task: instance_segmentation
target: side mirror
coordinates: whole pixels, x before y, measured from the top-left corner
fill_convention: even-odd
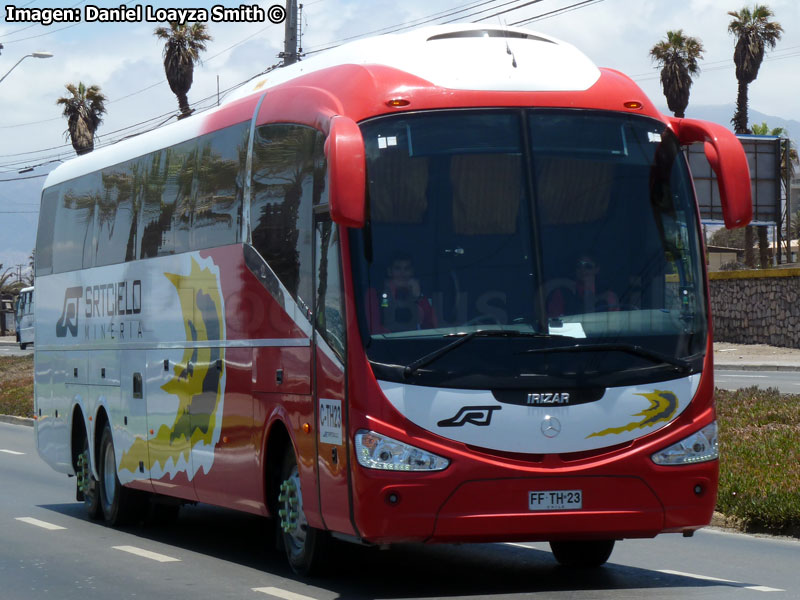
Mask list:
[[[686,145],[696,142],[704,142],[705,155],[717,177],[725,226],[730,229],[746,226],[752,219],[751,183],[747,157],[741,144],[734,134],[722,126],[711,122],[689,119],[670,118],[671,125],[681,144]]]
[[[363,227],[365,223],[366,160],[363,138],[359,127],[352,119],[342,116],[335,116],[331,118],[328,137],[325,143],[325,152],[327,157],[329,186],[329,202],[331,217],[334,222],[345,226],[357,228]]]

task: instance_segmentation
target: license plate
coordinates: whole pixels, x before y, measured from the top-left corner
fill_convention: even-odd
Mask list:
[[[529,491],[529,510],[534,511],[573,510],[582,509],[582,490],[553,490],[551,491]]]

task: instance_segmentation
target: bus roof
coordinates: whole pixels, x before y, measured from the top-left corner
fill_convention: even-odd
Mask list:
[[[405,33],[384,35],[351,42],[289,66],[271,71],[248,82],[232,94],[221,106],[92,152],[69,161],[52,171],[44,183],[45,188],[146,154],[252,118],[259,101],[269,90],[285,89],[297,85],[298,95],[288,103],[309,103],[314,92],[326,95],[334,114],[346,114],[357,121],[386,111],[386,95],[404,91],[421,98],[420,92],[432,92],[415,107],[430,108],[454,107],[453,94],[458,94],[462,106],[515,105],[535,106],[540,98],[548,105],[619,109],[626,100],[639,100],[644,113],[660,114],[630,79],[612,70],[600,69],[574,46],[549,36],[521,28],[467,24],[453,24],[421,28]],[[295,113],[277,111],[277,121],[303,122]],[[540,93],[533,104],[530,98],[509,96],[519,92]],[[493,100],[486,94],[499,94]]]
[[[587,89],[597,81],[601,73],[589,58],[572,45],[540,33],[520,28],[466,24],[454,24],[421,28],[404,33],[383,35],[347,43],[285,68],[272,71],[249,82],[230,98],[235,99],[282,84],[292,79],[330,67],[346,64],[387,66],[414,75],[439,87],[464,90],[503,91],[578,91]]]

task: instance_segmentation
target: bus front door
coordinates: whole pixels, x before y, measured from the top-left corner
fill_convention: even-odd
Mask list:
[[[348,460],[347,414],[345,332],[345,317],[342,287],[339,229],[326,214],[319,214],[315,222],[315,286],[314,301],[315,395],[317,406],[317,451],[321,513],[326,526],[330,530],[353,535],[355,531],[352,525],[350,514],[351,505]]]

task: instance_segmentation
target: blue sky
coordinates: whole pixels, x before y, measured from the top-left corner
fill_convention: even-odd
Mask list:
[[[0,26],[0,78],[22,57],[35,51],[52,51],[53,59],[27,58],[0,83],[0,262],[8,266],[27,263],[27,257],[34,245],[38,199],[44,178],[18,179],[37,176],[53,166],[35,166],[75,156],[64,136],[66,123],[54,101],[65,92],[64,83],[81,81],[99,85],[109,100],[108,113],[98,131],[100,145],[169,119],[178,105],[164,78],[161,54],[163,45],[151,34],[158,23],[91,23],[42,25],[6,22],[4,9]],[[659,106],[665,106],[656,71],[647,51],[671,29],[683,28],[686,34],[701,38],[706,50],[701,73],[692,88],[688,117],[694,107],[734,104],[736,93],[732,37],[727,33],[728,11],[741,9],[747,3],[741,0],[590,0],[578,6],[579,0],[403,0],[305,0],[302,16],[303,50],[318,50],[351,37],[426,21],[429,25],[459,18],[467,23],[489,15],[486,24],[513,23],[574,6],[570,9],[523,25],[573,43],[599,65],[618,69],[633,77]],[[201,107],[214,104],[218,85],[223,91],[278,62],[277,54],[283,49],[284,26],[265,23],[209,23],[209,30],[214,38],[196,71],[189,102],[201,101]],[[767,1],[786,31],[774,52],[770,52],[750,90],[750,109],[782,119],[800,121],[798,64],[800,60],[800,4],[795,0]],[[63,1],[19,0],[14,6],[28,8],[83,7],[88,3],[101,7],[120,7],[120,0]],[[241,2],[228,0],[216,2],[175,0],[150,4],[157,8],[207,8],[219,3],[234,7]],[[256,3],[265,8],[284,0]],[[468,11],[451,16],[445,15],[469,7]],[[33,172],[18,173],[29,166]]]

